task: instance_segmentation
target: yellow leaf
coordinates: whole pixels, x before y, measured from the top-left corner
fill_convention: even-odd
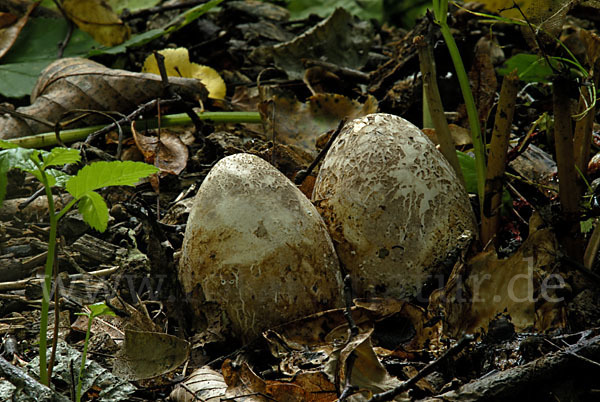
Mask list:
[[[568,7],[574,1],[570,0],[516,0],[515,2],[529,19],[531,18],[538,19],[537,23],[547,18],[551,18],[553,14],[559,12],[560,9]],[[513,0],[480,0],[477,2],[484,4],[489,11],[496,12],[500,12],[500,15],[510,18],[523,19],[522,15],[517,8],[512,8],[513,4]]]
[[[195,78],[200,80],[206,87],[209,93],[209,98],[218,99],[224,99],[226,92],[226,87],[224,82],[219,73],[210,67],[189,62],[189,57],[188,50],[184,48],[179,48],[175,49],[165,49],[157,52],[165,57],[165,67],[168,76],[173,76],[187,78]],[[150,55],[145,60],[142,71],[148,73],[160,74],[154,55]]]
[[[122,43],[130,37],[130,29],[113,11],[110,6],[102,0],[64,0],[62,6],[67,16],[82,30],[88,33],[98,42],[105,46],[114,46]]]

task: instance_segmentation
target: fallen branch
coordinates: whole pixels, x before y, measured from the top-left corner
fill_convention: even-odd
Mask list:
[[[68,402],[71,400],[70,399],[62,395],[43,385],[1,357],[0,358],[0,374],[3,377],[23,393],[37,401],[45,401]],[[19,400],[17,398],[13,400]]]
[[[539,358],[524,365],[489,375],[464,385],[458,389],[443,394],[429,401],[441,399],[445,401],[467,401],[471,402],[482,401],[514,401],[516,394],[525,397],[528,393],[539,396],[539,392],[542,387],[548,387],[548,384],[556,384],[561,381],[569,381],[585,374],[590,374],[591,369],[597,370],[597,362],[600,358],[600,335],[589,339],[583,340],[560,351],[555,352]],[[593,364],[583,359],[592,360]]]

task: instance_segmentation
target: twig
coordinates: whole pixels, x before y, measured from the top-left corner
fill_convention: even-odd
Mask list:
[[[0,283],[0,291],[18,290],[23,289],[30,285],[35,285],[43,283],[44,279],[25,279],[17,281],[5,282]],[[86,274],[75,274],[69,275],[70,280],[76,280],[83,279],[84,276],[88,275],[98,277],[107,276],[118,271],[119,267],[115,266],[110,268],[90,272]]]
[[[344,118],[339,122],[338,126],[331,136],[325,146],[309,166],[306,170],[300,170],[294,179],[295,184],[300,185],[311,173],[318,164],[324,157],[327,153],[333,143],[340,133],[347,120]]]
[[[68,30],[63,41],[60,42],[58,46],[58,51],[57,58],[62,58],[65,50],[69,43],[71,39],[72,35],[74,31],[74,24],[67,14],[62,6],[61,2],[57,0],[53,0],[53,2],[62,15],[64,19],[68,22]]]
[[[310,67],[317,66],[322,67],[335,74],[347,77],[352,79],[358,82],[367,83],[370,79],[370,75],[361,71],[349,68],[336,65],[332,63],[319,60],[311,59],[306,59],[302,58],[301,61],[305,67]]]
[[[474,335],[464,335],[460,340],[437,359],[423,368],[417,374],[394,389],[373,395],[369,402],[386,401],[392,400],[397,396],[406,391],[420,380],[435,370],[443,362],[456,355],[472,342],[475,338]]]
[[[344,278],[344,295],[345,303],[344,316],[348,323],[350,332],[346,344],[349,345],[358,334],[359,330],[352,316],[353,297],[352,282],[350,275],[346,274]],[[354,349],[345,360],[345,375],[344,388],[341,393],[339,400],[343,401],[354,392],[356,388],[352,385],[351,380],[353,368],[356,358],[357,357]]]
[[[193,7],[207,2],[207,0],[190,0],[192,1],[178,2],[175,4],[171,4],[158,6],[139,10],[133,12],[127,11],[128,12],[123,12],[119,19],[124,20],[122,21],[138,18],[142,18],[154,14],[161,14],[166,11],[175,10]]]

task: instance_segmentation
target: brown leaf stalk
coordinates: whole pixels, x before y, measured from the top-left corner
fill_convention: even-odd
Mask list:
[[[452,166],[464,187],[464,177],[456,153],[455,145],[451,136],[447,121],[445,116],[440,94],[437,84],[435,68],[435,63],[431,46],[423,36],[416,36],[412,42],[417,46],[422,76],[423,90],[426,95],[429,109],[438,140],[440,144],[440,150]]]
[[[572,123],[570,106],[567,108],[571,83],[566,79],[560,76],[553,81],[554,134],[556,158],[558,168],[559,188],[559,197],[562,210],[562,218],[564,227],[557,231],[568,254],[577,260],[581,258],[582,251],[578,244],[579,226],[579,189],[577,183],[578,176],[575,167]]]
[[[595,106],[590,108],[590,109],[584,117],[576,123],[575,128],[574,140],[575,164],[585,176],[587,170],[587,166],[590,158],[590,150],[591,146],[593,122],[594,122],[596,108]],[[597,88],[600,81],[600,59],[595,64],[591,84]],[[591,103],[593,99],[584,99],[585,94],[582,94],[580,99],[578,111],[582,111],[587,107],[584,105]]]
[[[482,210],[482,221],[481,234],[483,244],[487,244],[496,234],[499,226],[501,205],[503,188],[503,178],[505,171],[508,148],[513,117],[518,89],[519,79],[516,70],[505,76],[501,89],[498,107],[496,113],[490,146],[486,176],[484,204]]]

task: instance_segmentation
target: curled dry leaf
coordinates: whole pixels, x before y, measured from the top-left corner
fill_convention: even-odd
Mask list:
[[[213,370],[209,367],[202,367],[193,371],[185,381],[177,385],[170,394],[170,399],[176,402],[190,402],[197,401],[216,402],[221,401],[225,394],[227,387],[223,375],[217,371]]]
[[[98,63],[82,58],[64,58],[50,64],[42,73],[32,93],[30,106],[17,108],[18,112],[53,121],[66,112],[73,109],[90,109],[104,111],[118,111],[122,113],[130,112],[143,103],[160,96],[164,92],[160,76],[108,68]],[[0,139],[16,138],[52,130],[52,128],[32,120],[20,118],[6,114],[0,117]],[[169,82],[182,97],[206,100],[207,91],[199,80],[173,77]],[[96,115],[91,115],[78,122],[80,126],[99,124],[107,121]]]
[[[188,156],[188,148],[182,141],[177,133],[169,130],[161,130],[160,136],[145,135],[135,129],[135,121],[131,126],[134,139],[138,148],[142,153],[146,162],[153,164],[159,168],[161,172],[178,175],[186,167]]]
[[[435,291],[430,298],[430,308],[439,308],[443,311],[444,321],[444,334],[457,338],[460,334],[486,331],[490,322],[500,313],[508,312],[517,332],[533,329],[540,331],[565,327],[565,308],[564,303],[565,281],[555,269],[557,265],[557,243],[554,235],[549,228],[533,229],[528,238],[514,255],[506,259],[499,259],[494,251],[481,252],[466,263],[455,268],[443,290]],[[530,228],[536,226],[530,223]]]
[[[35,9],[38,4],[33,2],[28,8],[26,14],[17,19],[15,15],[7,13],[2,13],[0,24],[3,24],[0,30],[0,58],[4,56],[8,52],[15,42],[21,31],[27,22],[29,18],[30,13]]]

